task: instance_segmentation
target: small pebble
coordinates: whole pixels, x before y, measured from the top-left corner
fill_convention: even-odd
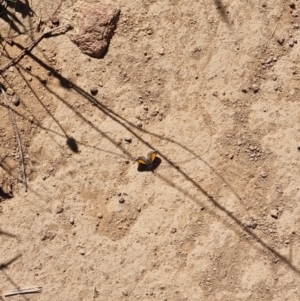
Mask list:
[[[31,65],[27,64],[25,67],[26,70],[31,71],[32,67]]]
[[[249,228],[251,227],[251,222],[252,224],[251,220],[246,220],[244,223],[245,226]]]
[[[230,154],[229,157],[231,160],[234,158],[234,154]]]
[[[52,24],[58,26],[59,24],[59,20],[57,16],[52,16],[51,19]]]
[[[80,255],[85,255],[85,250],[84,249],[80,249],[79,252]]]
[[[295,9],[296,7],[295,3],[293,0],[289,5],[291,9]]]
[[[74,225],[74,221],[75,223],[74,218],[70,218],[69,222],[70,222],[71,225]]]
[[[242,88],[242,92],[245,93],[249,92],[248,91],[246,88]]]
[[[92,95],[96,95],[98,92],[98,88],[96,86],[92,86],[90,89],[90,91]]]
[[[300,145],[297,146],[299,147],[297,147],[300,152]]]
[[[263,170],[260,174],[260,175],[262,178],[266,178],[268,175],[268,173],[264,171]]]
[[[284,43],[285,39],[283,37],[279,37],[281,38],[277,38],[279,39],[277,40],[280,45],[282,45]]]
[[[292,47],[294,46],[294,40],[292,38],[289,42],[289,46]]]
[[[16,95],[14,95],[12,99],[12,103],[16,106],[19,106],[20,104],[20,100],[18,96]]]
[[[254,93],[257,93],[260,89],[260,88],[257,84],[253,84],[251,87]]]
[[[141,122],[137,123],[137,126],[141,128],[143,127],[141,126],[143,126]]]
[[[201,47],[199,46],[195,46],[192,50],[193,53],[196,53],[201,51]]]
[[[271,217],[272,217],[276,219],[278,218],[278,211],[275,209],[271,210],[270,213]]]
[[[176,233],[177,231],[177,229],[176,228],[172,228],[170,232],[172,234]]]
[[[164,48],[163,47],[159,47],[157,50],[157,51],[160,55],[164,55]]]
[[[103,218],[103,214],[101,213],[99,213],[98,216],[99,219],[102,219]]]
[[[40,77],[39,79],[42,84],[45,85],[47,84],[47,79],[44,77]]]
[[[132,138],[130,137],[125,137],[124,139],[127,143],[131,143],[132,142]]]
[[[56,208],[55,213],[58,214],[62,213],[64,210],[64,208],[60,205],[59,204]]]
[[[14,92],[11,88],[7,88],[6,93],[6,94],[11,96],[15,93]]]
[[[212,93],[213,96],[218,97],[218,92],[216,91]]]
[[[124,198],[120,198],[119,201],[119,203],[123,204],[124,202],[125,204],[125,199]]]
[[[137,207],[137,211],[140,212],[141,212],[141,207]]]
[[[257,226],[257,222],[254,220],[252,220],[251,223],[251,228],[255,229]]]

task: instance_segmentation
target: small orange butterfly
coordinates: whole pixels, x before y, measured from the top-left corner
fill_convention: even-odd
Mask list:
[[[140,164],[146,165],[148,170],[153,170],[153,163],[158,153],[157,149],[152,151],[150,151],[147,155],[147,157],[141,156],[140,156],[135,160]]]

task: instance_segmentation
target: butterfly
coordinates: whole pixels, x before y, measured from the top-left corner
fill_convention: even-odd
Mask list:
[[[153,163],[158,153],[157,149],[152,151],[150,151],[147,155],[147,157],[141,156],[140,156],[135,160],[140,164],[146,165],[148,170],[153,170]]]

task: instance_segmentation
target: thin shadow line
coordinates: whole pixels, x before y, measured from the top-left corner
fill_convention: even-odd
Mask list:
[[[78,144],[86,147],[96,149],[96,150],[105,152],[116,156],[123,157],[123,156],[115,152],[110,151],[94,146],[88,144],[80,141],[76,140]],[[37,121],[33,124],[35,125],[41,129],[54,134],[63,138],[66,136],[64,135],[63,135],[56,131],[46,127],[42,126],[39,121],[35,120]],[[13,112],[24,120],[31,122],[31,120],[26,117],[19,112],[15,110],[15,109],[11,107],[11,109]],[[0,107],[8,108],[7,107],[5,104],[0,104]],[[2,167],[1,165],[1,161],[0,164],[1,168]]]
[[[16,235],[10,233],[2,230],[0,228],[0,235],[4,235],[12,238],[16,238]]]
[[[0,265],[0,270],[2,270],[6,268],[22,256],[21,254],[20,254],[16,256],[10,260],[5,263],[1,264]]]
[[[187,180],[192,183],[195,187],[199,189],[203,195],[205,195],[214,205],[216,207],[222,211],[235,222],[235,224],[239,226],[240,229],[244,231],[255,239],[258,243],[269,251],[281,260],[286,264],[294,271],[300,274],[300,269],[290,262],[288,258],[282,255],[271,247],[253,232],[241,223],[239,219],[235,216],[223,206],[216,201],[214,197],[209,194],[204,188],[197,183],[184,172],[176,167],[172,162],[168,162],[172,167],[176,168],[181,175]],[[164,177],[160,174],[156,174],[158,177],[170,186],[177,189],[186,196],[199,205],[199,201],[194,198],[190,193],[183,189]],[[207,210],[210,214],[220,218],[218,215],[211,210]],[[222,218],[222,222],[226,224],[228,227],[233,228],[230,224],[223,219]]]

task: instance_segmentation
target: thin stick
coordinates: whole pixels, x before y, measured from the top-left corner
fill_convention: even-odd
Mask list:
[[[264,52],[266,50],[269,45],[270,42],[273,37],[276,30],[279,22],[282,15],[282,14],[281,12],[280,16],[279,16],[274,28],[270,38],[269,39],[266,44]]]
[[[17,63],[29,52],[46,36],[54,31],[64,27],[66,27],[66,31],[67,30],[71,28],[71,26],[70,24],[66,24],[58,27],[56,27],[43,33],[27,47],[21,51],[18,55],[11,59],[11,61],[9,62],[0,69],[0,73],[4,72],[7,69]]]
[[[4,96],[10,115],[11,119],[13,123],[17,141],[19,149],[20,159],[22,169],[23,181],[25,188],[25,192],[27,192],[27,181],[26,177],[24,159],[23,152],[20,138],[18,129],[14,115],[12,110],[11,109],[6,93],[4,90],[2,84],[1,86],[1,90]]]
[[[41,287],[35,286],[37,287],[33,287],[17,289],[7,292],[4,296],[6,297],[20,294],[35,293],[40,293],[42,291],[42,287]]]

